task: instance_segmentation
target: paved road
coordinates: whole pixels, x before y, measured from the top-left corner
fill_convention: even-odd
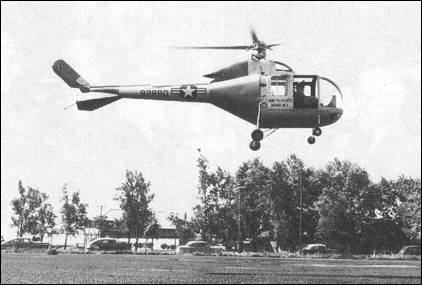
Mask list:
[[[161,255],[157,256],[147,255],[99,255],[63,254],[56,256],[49,256],[45,254],[1,254],[1,283],[169,283],[328,283],[332,284],[341,283],[370,283],[421,284],[421,261],[392,261],[299,259],[280,259],[216,257]]]

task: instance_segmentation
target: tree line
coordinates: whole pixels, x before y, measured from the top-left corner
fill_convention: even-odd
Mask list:
[[[26,234],[37,235],[42,242],[45,235],[52,235],[60,232],[65,234],[65,249],[69,235],[76,235],[89,226],[89,220],[87,216],[87,205],[81,202],[79,190],[70,194],[69,195],[66,183],[62,189],[63,195],[61,199],[61,207],[60,211],[61,225],[57,228],[56,221],[57,215],[54,213],[53,208],[48,201],[48,195],[30,186],[26,188],[22,186],[22,181],[19,181],[18,189],[19,191],[19,197],[12,200],[11,202],[13,213],[11,227],[17,227],[17,236],[21,237]],[[150,192],[150,182],[145,181],[141,173],[126,170],[126,180],[116,190],[115,200],[120,201],[120,207],[123,213],[121,218],[114,221],[112,225],[106,222],[107,217],[103,215],[94,218],[97,226],[103,234],[108,230],[114,229],[124,234],[129,239],[135,237],[135,247],[137,250],[139,237],[155,237],[160,226],[149,206],[154,197]]]
[[[272,242],[276,244],[276,249],[289,250],[297,250],[304,244],[320,242],[338,250],[365,253],[375,249],[397,250],[408,244],[420,244],[421,236],[421,180],[403,176],[395,180],[387,180],[383,178],[377,183],[372,182],[366,170],[356,164],[336,159],[328,163],[324,169],[316,169],[306,166],[302,160],[293,154],[284,161],[275,162],[270,169],[258,158],[241,164],[234,175],[218,167],[216,171],[210,171],[208,160],[200,153],[197,162],[199,172],[198,195],[198,203],[190,220],[171,214],[168,218],[175,227],[181,244],[195,238],[227,244],[235,244],[239,240],[248,240],[256,250]],[[46,194],[31,187],[24,188],[19,180],[19,197],[12,200],[11,205],[14,213],[11,226],[18,229],[18,237],[26,234],[39,235],[41,239],[60,230],[67,235],[72,235],[88,226],[86,204],[81,203],[79,191],[69,194],[66,185],[62,189],[63,193],[60,212],[61,224],[57,227],[55,214]],[[155,196],[150,193],[151,183],[145,180],[141,172],[127,170],[124,182],[116,190],[115,200],[119,201],[123,216],[112,224],[106,222],[107,216],[99,216],[95,218],[97,227],[103,232],[113,229],[129,239],[135,238],[137,248],[139,237],[147,237],[156,238],[160,226],[149,205]]]
[[[324,169],[317,169],[306,167],[303,161],[293,154],[285,161],[275,162],[271,168],[264,166],[259,158],[241,164],[234,176],[218,167],[215,172],[210,171],[207,159],[201,153],[198,159],[199,176],[198,193],[199,203],[194,209],[194,215],[189,221],[172,214],[169,218],[177,230],[182,242],[190,239],[199,234],[203,240],[213,240],[227,244],[236,244],[237,240],[249,240],[256,250],[275,241],[277,250],[297,250],[304,244],[320,242],[340,251],[366,253],[376,249],[398,250],[406,244],[420,244],[421,236],[421,180],[403,176],[395,180],[387,180],[383,178],[377,183],[372,182],[367,171],[356,164],[336,159],[328,163]]]

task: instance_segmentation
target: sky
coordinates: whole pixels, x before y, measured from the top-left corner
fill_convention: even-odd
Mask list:
[[[377,182],[380,178],[395,179],[402,175],[420,178],[421,168],[421,2],[203,2],[141,2],[75,2],[71,3],[21,2],[1,2],[1,229],[3,237],[14,237],[16,230],[10,228],[12,211],[10,201],[18,196],[18,181],[48,194],[55,211],[59,213],[63,186],[67,183],[69,191],[81,191],[81,201],[88,204],[89,217],[100,215],[100,205],[110,218],[120,217],[118,202],[113,200],[117,188],[124,182],[126,170],[141,171],[156,197],[151,205],[162,225],[170,226],[166,218],[170,212],[190,215],[197,201],[198,170],[196,163],[199,147],[214,171],[218,166],[234,174],[241,163],[259,157],[268,168],[276,161],[286,160],[291,154],[296,154],[308,167],[323,168],[335,158],[346,159],[366,169],[372,181]],[[251,44],[249,26],[255,27],[258,37],[266,42],[284,44],[267,53],[268,58],[286,63],[298,74],[314,74],[330,78],[342,89],[344,97],[344,115],[337,123],[322,128],[323,133],[313,146],[306,141],[311,134],[311,129],[281,129],[263,141],[259,152],[249,150],[250,134],[255,126],[214,106],[206,104],[123,99],[93,112],[81,112],[74,106],[65,110],[77,100],[93,98],[68,87],[50,68],[55,60],[64,59],[89,82],[95,85],[208,83],[202,76],[234,63],[248,59],[250,54],[243,51],[171,50],[173,46],[244,45]]]

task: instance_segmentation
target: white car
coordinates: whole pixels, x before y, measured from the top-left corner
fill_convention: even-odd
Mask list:
[[[203,241],[190,241],[185,245],[183,245],[176,248],[176,254],[190,253],[193,254],[203,254],[201,255],[214,254],[221,255],[222,251],[221,247],[211,247],[207,242]]]
[[[334,251],[326,247],[326,245],[322,244],[308,244],[307,246],[302,249],[302,254],[326,254],[331,253]]]
[[[226,247],[224,245],[220,244],[217,244],[213,246],[210,246],[210,248],[217,249],[221,249],[221,251],[226,251]]]

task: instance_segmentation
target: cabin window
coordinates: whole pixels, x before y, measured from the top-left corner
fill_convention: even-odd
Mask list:
[[[287,95],[286,80],[285,78],[282,79],[273,77],[271,81],[271,88],[272,96],[285,96]]]

